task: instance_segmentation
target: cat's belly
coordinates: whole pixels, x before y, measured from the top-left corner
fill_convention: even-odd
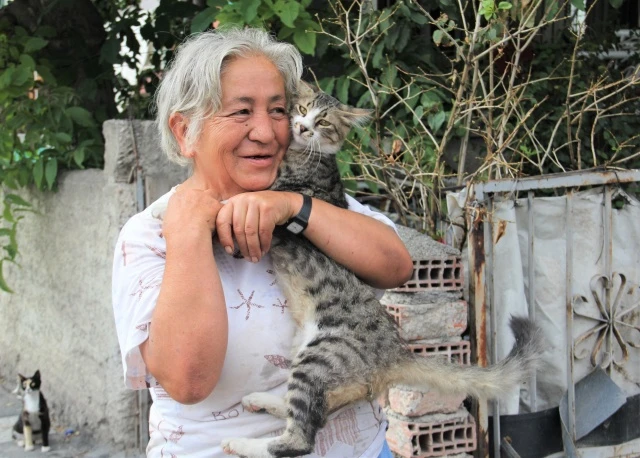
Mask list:
[[[299,275],[289,275],[280,273],[278,276],[278,282],[287,300],[288,309],[299,328],[304,329],[306,323],[315,323],[315,302],[308,294],[306,290],[310,282],[306,279]]]

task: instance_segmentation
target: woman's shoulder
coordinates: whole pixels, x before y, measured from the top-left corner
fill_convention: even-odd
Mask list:
[[[175,191],[174,187],[140,212],[130,217],[121,230],[120,237],[127,236],[132,236],[144,234],[150,231],[155,233],[161,230],[162,224],[162,218],[166,209],[169,199]]]

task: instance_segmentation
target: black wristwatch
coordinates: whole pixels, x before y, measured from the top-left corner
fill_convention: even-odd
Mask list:
[[[312,197],[303,194],[303,204],[301,209],[297,215],[292,218],[285,224],[285,228],[291,233],[297,235],[302,233],[306,229],[308,224],[312,206]]]

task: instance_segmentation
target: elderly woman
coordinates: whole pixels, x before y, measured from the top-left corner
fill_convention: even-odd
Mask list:
[[[150,414],[150,441],[147,448],[147,457],[173,456],[197,458],[224,456],[219,441],[228,436],[263,437],[275,436],[285,427],[282,419],[243,411],[241,397],[256,390],[284,395],[295,326],[287,311],[285,297],[274,281],[269,252],[274,227],[286,223],[301,210],[303,200],[300,194],[265,190],[272,184],[289,142],[288,105],[303,71],[300,54],[293,46],[277,42],[262,30],[232,30],[203,33],[185,42],[179,49],[157,92],[157,113],[162,145],[171,159],[192,166],[192,176],[157,201],[167,204],[163,222],[154,217],[150,208],[131,218],[122,230],[116,246],[113,274],[113,303],[126,386],[135,389],[149,388],[154,402]],[[349,211],[314,199],[307,227],[302,236],[376,288],[389,288],[404,283],[412,271],[412,260],[387,219],[349,198]],[[378,405],[363,401],[334,412],[316,438],[316,454],[326,457],[379,457],[383,450],[386,422]],[[244,259],[232,256],[234,237]]]

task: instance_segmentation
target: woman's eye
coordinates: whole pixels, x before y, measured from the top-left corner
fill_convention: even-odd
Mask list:
[[[248,115],[250,114],[250,110],[248,109],[243,109],[236,112],[237,115]]]
[[[307,114],[307,110],[306,108],[302,106],[298,106],[298,110],[303,116]]]
[[[317,124],[323,127],[327,127],[331,125],[328,121],[324,120],[320,120]]]

